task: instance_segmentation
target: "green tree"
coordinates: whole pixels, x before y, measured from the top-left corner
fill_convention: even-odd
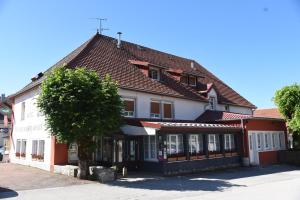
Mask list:
[[[76,142],[78,146],[78,151],[80,174],[80,178],[87,178],[88,172],[88,168],[91,163],[91,156],[96,147],[95,140],[95,136],[100,136],[111,133],[121,127],[122,119],[121,113],[123,104],[118,93],[118,87],[117,83],[113,81],[109,75],[106,76],[101,80],[96,72],[88,70],[84,68],[68,69],[65,67],[58,67],[47,75],[41,86],[41,92],[38,99],[38,106],[45,116],[47,127],[60,143],[69,143]]]
[[[276,91],[274,99],[275,104],[277,105],[280,112],[284,117],[286,120],[288,124],[289,129],[293,131],[294,134],[298,134],[299,136],[300,130],[300,85],[295,83],[295,84],[288,86],[284,87],[280,90]],[[294,137],[295,138],[293,139],[298,138],[300,137]]]

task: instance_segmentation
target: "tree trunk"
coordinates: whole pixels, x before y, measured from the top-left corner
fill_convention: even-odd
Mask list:
[[[78,160],[79,173],[77,177],[81,179],[88,179],[89,175],[89,166],[91,165],[92,159],[92,152],[93,152],[91,147],[93,146],[93,140],[91,140],[87,138],[84,139],[77,142],[78,146],[78,154],[79,162]]]

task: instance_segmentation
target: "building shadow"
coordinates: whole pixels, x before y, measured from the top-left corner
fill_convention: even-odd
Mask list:
[[[15,191],[7,188],[0,187],[0,199],[15,197],[19,196],[17,195],[19,194]]]
[[[109,183],[109,185],[119,187],[139,189],[157,190],[174,191],[222,191],[228,189],[232,187],[248,187],[245,185],[234,184],[229,181],[235,179],[254,177],[257,176],[272,174],[291,171],[296,170],[300,170],[300,168],[286,165],[273,165],[275,166],[261,167],[249,167],[245,168],[243,167],[219,171],[207,172],[196,174],[184,175],[182,176],[164,177],[158,174],[149,174],[140,172],[134,173],[129,174],[129,178],[121,178],[113,182]]]

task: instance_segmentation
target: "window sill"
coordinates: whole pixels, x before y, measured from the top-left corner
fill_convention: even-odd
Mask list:
[[[202,160],[206,159],[206,155],[201,155],[203,156],[190,156],[190,160]]]

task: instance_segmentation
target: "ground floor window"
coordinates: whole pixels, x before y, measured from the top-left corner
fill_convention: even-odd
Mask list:
[[[26,156],[26,140],[24,139],[17,139],[16,144],[16,154],[15,154],[17,158],[21,158],[19,157],[25,158]]]
[[[167,153],[168,157],[175,157],[184,156],[183,140],[183,136],[180,134],[173,134],[171,135],[167,135]]]
[[[157,156],[156,141],[156,136],[154,135],[150,135],[152,136],[144,136],[144,159],[146,160],[150,160],[151,162],[151,160],[155,161],[157,160]]]
[[[220,135],[218,134],[208,134],[208,149],[210,153],[220,153]]]
[[[10,148],[10,144],[9,139],[4,139],[4,149],[5,151],[9,151]]]
[[[203,140],[203,135],[201,134],[192,134],[190,135],[189,136],[189,150],[190,156],[194,157],[195,156],[199,156],[204,155]]]
[[[236,148],[235,141],[235,135],[233,134],[224,134],[224,148],[226,152],[236,151],[235,150],[235,146]]]
[[[33,140],[32,143],[32,153],[31,155],[33,160],[37,160],[42,161],[44,160],[44,151],[45,141],[43,140]]]

